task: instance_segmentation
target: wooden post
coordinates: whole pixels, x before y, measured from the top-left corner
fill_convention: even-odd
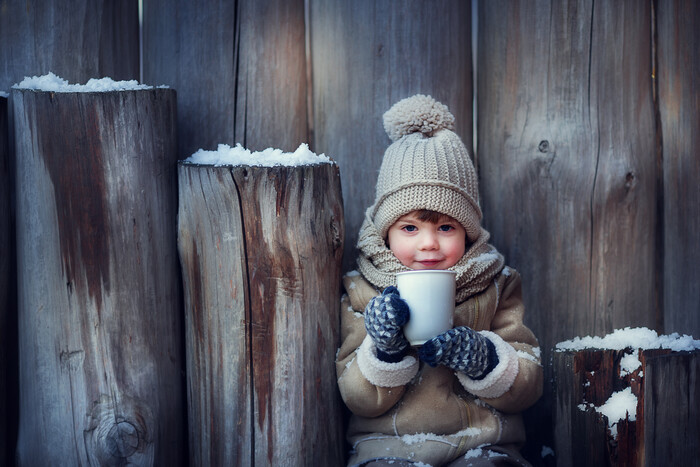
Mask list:
[[[89,93],[58,93],[14,89],[12,94],[16,134],[17,228],[20,364],[20,419],[17,457],[19,465],[181,465],[184,454],[184,391],[180,291],[176,243],[176,206],[175,91],[167,89]]]
[[[15,284],[15,252],[11,204],[11,187],[8,124],[8,99],[0,95],[0,287],[0,465],[11,465],[14,455],[14,443],[16,439],[17,407],[17,367],[16,360],[17,330]]]
[[[700,2],[692,0],[665,0],[654,2],[657,43],[656,49],[655,80],[657,88],[658,116],[660,129],[657,133],[660,153],[659,161],[663,169],[663,217],[661,228],[663,232],[663,246],[659,249],[663,254],[663,293],[664,333],[676,332],[700,336],[700,315],[697,311],[700,300],[700,270],[697,266],[700,261],[700,245],[697,234],[700,229],[700,157],[700,113],[697,106],[700,101],[700,55],[697,50],[700,39]]]
[[[390,0],[357,0],[350,2],[310,0],[308,4],[311,79],[313,96],[313,149],[318,153],[333,154],[340,165],[344,195],[347,237],[343,270],[355,269],[357,236],[367,207],[373,204],[378,171],[385,150],[391,142],[383,128],[382,116],[396,101],[417,93],[429,94],[449,107],[456,120],[456,132],[471,151],[472,144],[472,50],[471,1],[445,0],[439,2],[405,1],[398,5]]]
[[[576,351],[553,352],[553,362],[556,391],[555,451],[558,465],[585,466],[628,466],[693,465],[700,456],[700,448],[696,442],[700,437],[700,408],[696,405],[700,398],[700,351],[686,352],[672,352],[668,350],[639,350],[639,359],[643,366],[629,375],[620,377],[620,359],[631,351],[597,350]],[[592,408],[602,406],[612,394],[629,387],[638,400],[634,421],[623,420],[617,423],[617,437],[612,436],[608,428],[608,420]]]
[[[179,244],[185,295],[189,405],[190,461],[191,465],[343,465],[343,425],[333,363],[339,340],[340,267],[343,244],[343,215],[338,165],[332,164],[292,167],[216,167],[179,164]]]

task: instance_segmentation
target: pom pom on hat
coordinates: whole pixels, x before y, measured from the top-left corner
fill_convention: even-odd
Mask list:
[[[403,99],[392,106],[383,116],[384,128],[391,140],[396,141],[402,137],[413,133],[420,132],[427,136],[432,136],[441,129],[453,130],[454,126],[454,118],[447,106],[435,100],[430,96],[417,94],[411,97]]]

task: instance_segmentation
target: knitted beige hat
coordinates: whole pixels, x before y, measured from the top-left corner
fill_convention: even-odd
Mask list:
[[[379,172],[374,203],[367,211],[383,238],[387,233],[389,228],[402,216],[414,210],[427,209],[445,214],[457,220],[465,228],[468,240],[473,243],[480,236],[482,215],[479,203],[477,175],[467,150],[460,138],[452,131],[454,118],[447,107],[428,96],[418,94],[397,102],[383,116],[385,130],[393,142],[386,150]]]

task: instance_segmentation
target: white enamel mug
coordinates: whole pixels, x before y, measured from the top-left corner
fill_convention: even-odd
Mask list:
[[[397,285],[401,298],[407,302],[410,310],[410,319],[403,329],[404,334],[409,343],[414,346],[421,345],[430,339],[452,328],[455,308],[456,272],[445,270],[416,270],[397,273]]]

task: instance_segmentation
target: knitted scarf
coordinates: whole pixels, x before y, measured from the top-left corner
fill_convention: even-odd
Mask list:
[[[502,269],[504,265],[504,258],[495,248],[487,243],[490,236],[488,232],[481,227],[481,233],[479,237],[468,249],[458,263],[448,269],[457,272],[456,281],[456,302],[461,303],[471,296],[484,290],[489,286],[491,281]],[[377,228],[367,214],[360,230],[357,246],[360,251],[358,259],[358,267],[363,276],[372,284],[380,290],[392,285],[396,285],[396,273],[411,270],[400,262],[386,245]]]

